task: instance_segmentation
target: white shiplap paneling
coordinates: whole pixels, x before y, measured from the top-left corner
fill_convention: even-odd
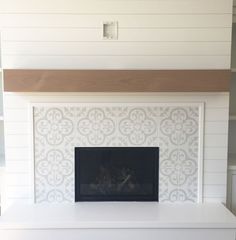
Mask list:
[[[14,161],[9,159],[9,161],[7,161],[6,166],[8,170],[8,173],[28,173],[30,169],[30,161],[24,160],[19,160],[19,159]]]
[[[221,182],[225,182],[227,178],[227,174],[226,172],[224,173],[204,173],[204,182],[207,186],[209,184],[214,185],[218,185],[223,183]]]
[[[160,0],[150,0],[146,1],[138,0],[114,0],[110,1],[104,0],[90,0],[86,1],[80,0],[70,0],[70,4],[68,4],[64,1],[52,0],[31,1],[25,0],[8,0],[1,3],[0,13],[51,13],[84,14],[88,13],[93,14],[125,14],[136,13],[134,14],[146,13],[150,14],[156,13],[165,14],[169,13],[188,14],[188,13],[195,14],[204,14],[202,13],[213,14],[219,13],[232,14],[232,0],[168,0],[164,1]]]
[[[45,68],[66,69],[79,68],[89,69],[93,68],[108,69],[223,69],[230,69],[231,32],[232,0],[170,0],[166,1],[158,0],[148,1],[122,0],[102,1],[104,0],[85,1],[71,0],[69,4],[65,1],[52,0],[48,1],[9,0],[1,2],[0,15],[0,26],[2,30],[2,36],[3,68]],[[7,168],[11,169],[11,162],[21,161],[25,164],[30,161],[29,130],[26,130],[30,123],[28,112],[28,102],[105,102],[109,100],[121,102],[133,101],[138,102],[166,102],[170,101],[206,102],[206,108],[205,129],[207,146],[204,152],[206,163],[204,171],[208,173],[204,187],[204,200],[209,201],[225,201],[226,183],[221,177],[218,185],[211,184],[211,180],[219,170],[220,166],[225,166],[227,155],[227,145],[224,140],[227,134],[228,106],[228,94],[198,94],[161,94],[149,96],[119,96],[114,93],[112,97],[106,96],[87,95],[69,94],[33,94],[5,94],[6,142],[6,150]],[[20,188],[29,189],[30,183],[29,172],[22,172],[20,165],[16,164],[10,175],[8,183],[8,200],[26,201],[31,197]],[[119,37],[117,41],[102,41],[102,21],[118,21],[119,27]],[[217,146],[211,144],[211,140],[217,135]],[[14,187],[18,183],[25,184],[23,186]],[[223,141],[219,138],[223,135]]]
[[[5,156],[6,161],[7,161],[11,160],[10,161],[14,160],[12,161],[22,160],[29,161],[31,156],[30,154],[30,150],[29,147],[11,147],[5,146],[5,154],[6,158]]]
[[[231,24],[232,18],[229,14],[214,14],[214,16],[207,14],[199,14],[195,15],[189,14],[154,14],[150,15],[140,14],[133,15],[129,14],[111,15],[110,14],[106,15],[102,14],[98,15],[80,14],[4,14],[0,16],[0,23],[3,28],[22,28],[26,27],[35,28],[101,28],[101,25],[104,19],[110,19],[114,21],[119,21],[119,28],[227,28]]]
[[[22,122],[27,122],[28,120],[28,116],[24,114],[22,114],[22,109],[9,109],[4,115],[4,121],[9,122],[19,122],[17,123]]]
[[[205,147],[204,155],[204,159],[209,160],[220,160],[225,159],[223,160],[227,159],[228,153],[228,148],[226,147],[218,148],[220,147]]]
[[[33,68],[100,69],[230,69],[230,63],[232,10],[232,0],[170,0],[166,1],[158,0],[147,1],[141,0],[114,0],[110,1],[104,0],[80,1],[72,0],[69,4],[65,1],[45,1],[10,0],[2,2],[0,10],[0,26],[2,30],[2,36],[3,68]],[[104,41],[102,37],[102,25],[103,21],[118,21],[118,41]]]
[[[28,199],[30,196],[30,188],[27,186],[11,186],[13,187],[9,187],[9,197],[12,199],[14,199],[18,201],[19,200]]]
[[[9,170],[7,186],[8,192],[7,196],[9,201],[19,201],[19,202],[32,200],[32,195],[22,191],[17,187],[31,190],[31,181],[30,162],[32,165],[31,152],[31,139],[29,131],[27,132],[20,131],[16,129],[22,125],[30,127],[29,103],[38,103],[48,102],[61,103],[98,102],[159,102],[205,102],[205,133],[205,141],[208,146],[204,148],[204,174],[203,193],[204,201],[213,202],[211,201],[225,202],[226,198],[226,180],[227,158],[227,137],[228,115],[224,116],[228,111],[228,106],[229,94],[223,93],[214,93],[210,94],[204,93],[189,93],[183,94],[179,93],[139,94],[106,94],[98,93],[94,94],[64,93],[24,93],[19,94],[9,93],[5,93],[5,113],[7,117],[7,121],[5,126],[6,138],[6,165]],[[25,168],[22,168],[21,163],[25,163]],[[219,132],[219,126],[224,129]],[[16,164],[14,168],[11,167],[15,162]],[[215,142],[216,137],[218,140]]]
[[[25,134],[29,134],[29,133],[28,123],[26,122],[20,122],[14,121],[16,122],[4,122],[5,128],[9,129],[8,134],[10,135]]]
[[[204,167],[205,173],[212,173],[210,172],[219,173],[226,173],[227,171],[227,165],[228,165],[226,161],[224,159],[220,160],[213,160],[215,162],[212,162],[212,160],[208,160],[205,159],[204,163]]]
[[[199,28],[195,29],[191,28],[170,28],[172,29],[164,28],[137,28],[139,29],[133,28],[127,29],[125,28],[119,29],[119,41],[143,41],[147,42],[154,41],[168,41],[175,42],[182,41],[189,42],[196,41],[203,42],[207,41],[218,42],[226,41],[230,42],[231,38],[231,28],[229,27],[227,28]],[[65,42],[86,41],[93,42],[102,41],[103,37],[101,29],[97,28],[92,29],[90,28],[9,28],[3,30],[2,39],[3,42],[8,41],[33,41]]]
[[[224,185],[217,184],[219,185],[212,184],[214,185],[210,184],[208,185],[204,185],[204,189],[203,193],[205,203],[206,201],[206,199],[209,198],[213,199],[214,198],[217,202],[217,198],[219,203],[219,201],[221,202],[223,198],[225,200],[222,202],[225,202],[226,196],[226,183],[225,185],[223,184]]]
[[[230,58],[226,56],[159,56],[4,56],[3,65],[8,68],[20,68],[24,69],[28,68],[41,69],[103,69],[103,68],[112,70],[113,69],[133,69],[137,70],[160,69],[227,69],[230,63]]]
[[[7,56],[13,55],[18,56],[92,56],[145,56],[208,56],[227,56],[231,54],[231,42],[188,42],[188,44],[185,42],[149,42],[148,44],[145,42],[118,42],[114,41],[94,42],[30,42],[14,42],[7,41],[2,43],[3,47],[2,53]]]
[[[228,139],[228,134],[205,134],[205,147],[219,147],[223,148],[227,147],[228,143],[227,145]]]
[[[212,122],[208,121],[206,124],[205,129],[205,133],[209,135],[212,134],[227,134],[228,132],[228,122],[223,121],[221,122],[217,121],[219,122]]]
[[[8,196],[8,190],[7,192],[8,187],[19,186],[25,186],[23,187],[29,186],[30,188],[29,180],[30,182],[30,177],[29,173],[10,173],[10,172],[5,175],[6,177],[7,187],[6,191]]]
[[[218,108],[216,105],[216,108],[209,109],[209,111],[207,111],[205,117],[207,121],[215,122],[218,121],[226,121],[229,117],[229,109],[227,108]]]
[[[15,147],[27,147],[28,145],[28,141],[29,135],[24,133],[25,134],[20,134],[10,135],[12,134],[6,135],[5,140],[6,147],[7,146],[12,148]]]

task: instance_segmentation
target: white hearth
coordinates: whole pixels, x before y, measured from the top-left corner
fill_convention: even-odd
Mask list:
[[[167,240],[175,239],[178,240],[214,240],[235,240],[236,219],[222,204],[173,204],[147,203],[120,203],[116,202],[112,203],[84,203],[86,202],[67,205],[60,204],[23,205],[17,205],[9,209],[0,220],[0,234],[2,239],[19,240],[29,240],[33,239],[37,240],[42,239],[49,240],[51,239],[64,240],[68,239],[73,240],[79,239],[88,240],[94,239],[99,240],[121,240],[136,239],[141,240],[145,239],[154,240],[158,239]]]

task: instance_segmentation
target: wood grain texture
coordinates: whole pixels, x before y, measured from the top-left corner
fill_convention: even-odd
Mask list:
[[[229,87],[231,74],[231,70],[27,70],[9,69],[4,71],[4,91],[11,92],[224,92],[229,91]]]

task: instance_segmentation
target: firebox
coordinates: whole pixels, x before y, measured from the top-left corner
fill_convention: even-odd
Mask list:
[[[155,147],[75,147],[75,201],[158,201],[159,166],[159,148]]]

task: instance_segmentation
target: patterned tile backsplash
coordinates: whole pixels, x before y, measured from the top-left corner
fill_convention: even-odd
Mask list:
[[[163,106],[158,104],[149,106],[140,104],[133,106],[122,104],[122,106],[114,105],[93,105],[81,106],[76,106],[67,107],[57,106],[59,107],[51,106],[47,107],[41,106],[34,107],[34,130],[35,150],[34,154],[35,160],[35,200],[37,203],[50,202],[74,202],[74,146],[81,146],[87,147],[92,146],[156,146],[160,147],[160,169],[159,202],[196,202],[198,198],[198,171],[199,129],[199,107],[195,105],[191,106],[175,106],[171,104]]]

